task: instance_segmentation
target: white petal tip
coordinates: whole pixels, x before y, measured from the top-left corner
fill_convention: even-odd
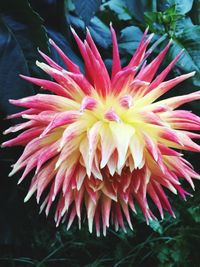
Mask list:
[[[61,217],[63,217],[66,211],[67,210],[62,210],[61,215]]]
[[[96,235],[98,237],[100,237],[100,232],[97,232]]]
[[[21,184],[22,180],[23,179],[19,179],[19,182],[18,180],[17,185]]]
[[[70,25],[70,29],[73,34],[77,34],[76,33],[73,27]]]
[[[11,171],[8,175],[8,177],[12,177],[14,175],[14,171]]]
[[[149,37],[149,39],[152,39],[154,35],[154,33],[151,33]]]
[[[55,170],[59,168],[62,162],[62,160],[58,160],[55,165],[55,169],[54,167]]]
[[[49,43],[52,45],[56,44],[55,43],[50,37],[49,39]]]
[[[42,63],[43,62],[39,62],[37,59],[35,63],[35,64],[40,67]]]
[[[196,73],[196,71],[194,71],[190,73],[190,77],[194,76]]]
[[[28,194],[24,199],[24,203],[26,203],[30,198],[30,196]]]

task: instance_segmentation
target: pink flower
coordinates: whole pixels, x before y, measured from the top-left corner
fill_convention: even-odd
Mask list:
[[[31,170],[36,170],[25,201],[29,200],[32,195],[36,193],[37,203],[42,198],[41,210],[45,209],[47,216],[54,200],[56,204],[55,219],[57,226],[62,221],[67,221],[67,230],[75,219],[81,227],[81,220],[86,214],[90,233],[95,226],[97,235],[102,231],[106,236],[106,230],[112,223],[117,231],[120,226],[126,232],[124,220],[132,230],[130,211],[134,211],[136,202],[145,216],[147,222],[155,218],[148,204],[148,198],[154,202],[163,218],[163,209],[175,216],[166,194],[167,189],[185,199],[190,194],[181,187],[180,178],[184,179],[194,188],[193,179],[200,177],[193,169],[190,163],[184,159],[179,150],[200,151],[200,146],[191,140],[200,136],[190,131],[200,130],[200,118],[191,112],[179,109],[175,110],[185,103],[200,99],[200,91],[181,96],[172,97],[164,100],[156,100],[162,95],[184,80],[193,76],[194,72],[166,81],[164,79],[180,57],[181,52],[159,75],[155,76],[170,46],[170,42],[159,55],[149,64],[142,63],[147,55],[146,50],[151,38],[146,38],[146,31],[134,55],[126,67],[121,67],[115,31],[111,25],[111,30],[113,45],[113,58],[111,78],[88,30],[85,42],[81,41],[72,28],[72,32],[79,48],[85,64],[85,75],[81,73],[79,67],[68,58],[51,39],[50,44],[54,47],[67,67],[66,71],[46,55],[40,52],[48,64],[37,62],[35,63],[52,77],[53,81],[21,76],[21,77],[55,94],[39,94],[16,100],[9,100],[12,104],[26,108],[26,110],[7,118],[23,117],[27,121],[10,128],[4,134],[24,130],[17,137],[2,144],[3,148],[18,145],[25,146],[24,152],[14,166],[10,176],[25,168],[19,183],[24,179]]]

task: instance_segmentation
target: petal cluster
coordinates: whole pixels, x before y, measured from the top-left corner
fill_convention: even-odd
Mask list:
[[[85,64],[85,74],[81,73],[79,67],[50,39],[50,43],[58,53],[66,66],[65,70],[46,55],[39,51],[47,63],[35,63],[52,77],[53,81],[23,76],[23,78],[54,94],[39,94],[16,100],[9,100],[12,104],[27,108],[23,111],[7,118],[23,117],[26,121],[6,130],[5,134],[13,132],[22,131],[18,136],[2,144],[3,148],[21,145],[25,147],[24,152],[14,165],[10,176],[23,169],[24,170],[19,182],[23,181],[33,169],[34,173],[25,201],[29,200],[32,195],[36,194],[37,201],[48,215],[53,202],[56,203],[55,219],[57,226],[61,222],[67,221],[67,230],[75,219],[81,227],[81,222],[86,216],[90,233],[95,228],[98,236],[102,230],[104,236],[110,224],[114,225],[115,229],[121,228],[126,231],[125,220],[132,230],[130,211],[135,211],[135,202],[142,211],[147,222],[156,218],[149,206],[149,202],[153,202],[157,208],[162,219],[164,209],[174,216],[170,203],[166,194],[167,190],[180,195],[185,199],[189,193],[184,190],[180,183],[180,179],[184,179],[194,188],[193,179],[200,177],[193,169],[190,163],[184,159],[180,151],[186,150],[200,152],[200,147],[192,140],[200,137],[198,133],[192,132],[200,130],[200,118],[192,113],[178,108],[185,103],[200,99],[200,91],[180,96],[159,100],[162,95],[184,80],[194,75],[194,71],[167,81],[163,81],[182,54],[181,53],[158,75],[158,69],[170,46],[170,42],[153,61],[147,64],[146,59],[149,54],[147,48],[152,36],[147,36],[146,30],[135,53],[126,67],[121,67],[116,35],[111,25],[111,31],[113,46],[113,57],[112,72],[110,76],[88,30],[84,43],[78,36],[72,28],[72,32],[76,41]]]

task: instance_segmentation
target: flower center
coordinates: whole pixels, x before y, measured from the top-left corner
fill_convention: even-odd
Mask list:
[[[108,122],[110,121],[121,122],[127,110],[131,108],[133,105],[133,99],[131,95],[124,95],[120,97],[109,96],[108,95],[106,99],[101,99],[100,97],[94,96],[96,97],[91,97],[87,96],[82,99],[80,111],[83,113],[88,114],[95,116],[98,120],[102,121],[106,121]]]

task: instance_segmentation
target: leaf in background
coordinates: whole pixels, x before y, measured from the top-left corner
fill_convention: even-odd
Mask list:
[[[198,206],[194,207],[190,207],[188,210],[189,213],[192,217],[195,222],[200,223],[200,207]]]
[[[108,8],[116,13],[119,20],[130,20],[131,18],[129,11],[126,5],[125,0],[110,0],[106,2],[102,5],[103,10],[108,7]]]
[[[93,17],[91,21],[89,26],[88,27],[91,32],[92,36],[97,44],[104,48],[108,48],[111,43],[111,34],[109,29],[107,25],[106,25],[99,19],[95,16],[96,17]]]
[[[200,45],[199,47],[200,39],[200,26],[195,26],[191,27],[185,28],[181,34],[177,35],[176,39],[172,40],[174,41],[172,46],[170,50],[169,51],[169,56],[171,59],[175,57],[182,49],[185,49],[183,55],[177,63],[177,67],[178,65],[185,73],[188,72],[195,71],[197,72],[193,79],[192,79],[195,86],[200,86]]]
[[[200,25],[200,0],[195,0],[193,4],[193,6],[190,12],[190,15],[194,24],[199,25]]]
[[[13,113],[21,110],[20,108],[9,104],[7,100],[11,98],[15,99],[24,97],[35,93],[31,85],[24,81],[19,77],[19,74],[22,73],[29,76],[29,72],[26,60],[22,49],[20,45],[13,35],[6,26],[4,22],[0,21],[0,34],[1,38],[0,43],[0,53],[1,57],[0,64],[0,103],[1,109],[4,115]]]
[[[164,33],[165,31],[164,25],[161,24],[162,17],[162,13],[160,12],[145,12],[144,15],[144,19],[147,25],[149,25],[149,27],[150,31],[160,33]]]
[[[43,21],[39,14],[34,11],[27,0],[18,0],[9,1],[4,1],[0,3],[1,17],[4,22],[7,26],[9,30],[17,41],[22,51],[24,56],[31,76],[45,77],[44,73],[40,69],[35,66],[35,61],[40,58],[39,54],[37,50],[38,47],[43,51],[48,54],[49,54],[48,40],[47,36],[46,31],[43,25]]]
[[[154,231],[160,234],[164,233],[163,232],[163,228],[160,222],[155,220],[153,220],[149,222],[149,225],[153,230]]]
[[[83,21],[83,20],[78,17],[73,15],[70,15],[66,18],[68,19],[68,23],[71,25],[73,26],[71,27],[78,29],[82,31],[85,29],[85,25]]]
[[[184,8],[182,4],[179,0],[175,1],[169,0],[164,2],[167,9],[161,12],[145,12],[145,20],[149,25],[151,31],[157,34],[162,34],[166,33],[169,39],[172,38],[173,40],[173,44],[170,49],[168,55],[168,60],[170,61],[183,49],[185,50],[182,56],[179,60],[176,65],[179,69],[179,74],[193,71],[197,72],[194,78],[189,81],[193,83],[193,91],[195,86],[198,87],[200,84],[200,45],[199,47],[200,39],[200,26],[195,26],[192,22],[190,17],[183,15],[189,11],[192,7],[191,1],[183,1],[185,4]],[[168,5],[173,4],[172,7]]]
[[[163,11],[170,7],[170,6],[175,5],[176,7],[176,9],[177,13],[184,14],[188,13],[191,9],[193,5],[193,0],[160,0],[162,1],[158,1],[158,10]]]
[[[108,48],[111,43],[111,36],[110,31],[107,25],[104,24],[100,19],[95,16],[95,17],[92,18],[89,25],[88,24],[88,29],[89,29],[94,40],[96,44],[104,48]],[[80,18],[70,15],[68,17],[69,22],[78,32],[78,34],[80,30],[80,35],[83,35],[83,31],[85,31],[85,27],[84,23]]]
[[[31,76],[44,77],[44,76],[48,77],[48,76],[44,74],[42,70],[37,67],[35,63],[37,59],[41,60],[41,58],[37,50],[38,46],[42,51],[46,51],[43,46],[41,48],[40,45],[40,37],[38,41],[39,44],[37,46],[37,40],[35,40],[33,35],[32,34],[32,33],[27,25],[14,19],[14,18],[9,15],[6,16],[2,16],[2,19],[7,26],[9,30],[12,34],[18,43],[22,51]],[[47,40],[47,36],[45,31],[46,38]],[[48,53],[49,55],[49,51],[48,49]]]
[[[144,22],[144,12],[151,11],[156,11],[157,9],[157,1],[155,0],[150,0],[152,1],[146,0],[139,0],[141,1],[135,0],[125,0],[126,2],[127,7],[134,18],[141,22]]]
[[[79,0],[75,0],[73,1],[75,6],[75,11],[80,18],[85,22],[85,25],[88,25],[91,19],[99,9],[101,4],[101,0],[92,0],[85,2],[87,1]]]
[[[57,31],[63,32],[66,31],[65,16],[65,5],[64,0],[29,0],[31,6],[42,18],[44,22],[44,25],[52,28]]]
[[[122,53],[128,53],[132,55],[133,55],[133,53],[136,49],[137,48],[140,41],[142,37],[142,32],[138,27],[134,26],[130,26],[125,28],[121,31],[121,35],[119,41],[119,47]]]
[[[31,34],[32,38],[31,40],[33,44],[37,47],[39,47],[44,51],[48,53],[48,49],[47,38],[46,32],[44,26],[42,25],[43,21],[41,17],[34,11],[27,0],[7,0],[5,1],[0,1],[0,10],[3,15],[12,17],[13,21],[26,25],[26,26]]]
[[[176,5],[173,5],[169,7],[164,11],[162,12],[145,12],[145,20],[146,22],[149,26],[151,31],[158,33],[162,33],[160,34],[166,33],[171,37],[175,35],[176,28],[177,22],[180,22],[180,20],[184,21],[185,17],[183,14],[178,13],[176,9]],[[183,23],[179,23],[179,28],[181,24],[185,25]]]
[[[186,28],[192,27],[194,26],[190,17],[186,17],[182,19],[181,19],[177,21],[176,20],[175,35],[181,34],[185,29]]]
[[[30,75],[25,57],[22,49],[15,37],[4,22],[0,18],[0,96],[0,119],[1,131],[2,131],[12,124],[19,123],[20,119],[9,121],[3,119],[6,115],[18,112],[23,110],[19,107],[9,104],[8,99],[16,99],[28,96],[34,94],[34,91],[32,85],[27,83],[19,77],[20,72],[26,75]],[[4,149],[0,149],[0,163],[1,177],[0,200],[0,208],[1,212],[0,219],[0,245],[16,245],[20,239],[17,239],[19,232],[24,221],[22,218],[24,217],[22,205],[21,205],[17,196],[17,189],[14,179],[13,182],[7,178],[8,173],[10,170],[10,165],[13,164],[21,149],[12,149],[14,150]],[[2,136],[1,142],[5,141],[6,138]]]

